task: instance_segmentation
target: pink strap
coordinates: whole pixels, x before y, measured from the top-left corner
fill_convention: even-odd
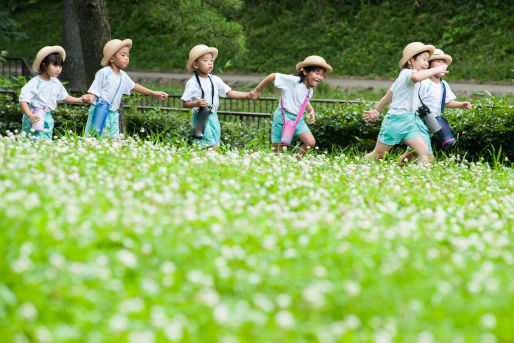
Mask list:
[[[48,98],[44,108],[44,110],[45,114],[48,110],[48,106],[51,99],[51,98],[53,91],[53,86],[54,86],[53,82],[50,77],[51,86],[51,90]]]
[[[307,95],[305,100],[302,105],[298,114],[295,122],[295,126],[297,126],[302,117],[309,99],[310,91],[310,89],[308,89]],[[284,111],[284,109],[282,101],[282,96],[280,99],[280,104],[282,112],[283,120],[284,125],[286,122]]]

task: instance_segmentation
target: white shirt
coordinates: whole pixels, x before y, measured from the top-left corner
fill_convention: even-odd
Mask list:
[[[275,81],[274,83],[275,87],[282,90],[282,100],[283,106],[285,111],[295,114],[298,114],[308,94],[310,99],[313,95],[313,89],[311,88],[307,89],[306,84],[300,81],[300,77],[298,76],[276,73]]]
[[[212,88],[211,83],[208,78],[204,78],[199,75],[200,84],[204,92],[204,97],[203,97],[208,104],[212,105],[212,111],[217,112],[220,103],[219,101],[219,97],[226,97],[231,88],[224,83],[222,79],[214,75],[208,75],[211,79],[214,86],[214,99],[212,99]],[[195,76],[193,75],[186,83],[183,95],[180,100],[187,101],[196,101],[202,98],[202,92],[199,86]],[[196,110],[197,106],[193,109]]]
[[[68,97],[68,93],[62,84],[58,79],[53,77],[47,81],[43,80],[39,75],[33,78],[22,87],[18,102],[26,102],[33,107],[44,108],[48,101],[48,110],[53,111],[57,106],[57,101],[61,101]]]
[[[388,113],[396,115],[400,115],[409,112],[415,112],[418,107],[418,91],[420,86],[420,82],[413,82],[411,78],[412,74],[417,71],[413,69],[403,69],[393,84],[390,89],[393,94],[392,101]]]
[[[136,86],[135,82],[122,70],[120,70],[120,75],[116,75],[113,71],[110,66],[106,66],[98,71],[95,75],[95,78],[88,91],[88,92],[98,96],[94,103],[97,104],[100,100],[100,99],[110,103],[110,110],[115,111],[119,109],[122,97],[123,94],[130,95],[130,91]],[[120,80],[121,76],[121,84],[117,93],[116,93]],[[113,98],[116,92],[114,100]]]
[[[420,96],[424,104],[428,106],[431,112],[436,116],[440,115],[441,109],[443,90],[442,86],[439,82],[435,83],[428,78],[422,81],[421,82],[420,92]],[[452,91],[447,83],[443,80],[446,90],[445,104],[455,99],[456,97]]]

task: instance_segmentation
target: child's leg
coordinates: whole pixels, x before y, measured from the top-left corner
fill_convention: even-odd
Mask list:
[[[419,158],[417,162],[418,163],[428,164],[430,162],[428,158],[429,149],[423,137],[420,136],[418,137],[406,139],[403,141],[406,145],[410,146],[415,152]]]
[[[302,156],[304,156],[308,150],[312,149],[315,146],[316,142],[314,137],[311,132],[305,132],[303,133],[298,135],[298,140],[299,138],[302,143],[302,144],[299,149],[298,153]]]
[[[393,146],[389,145],[387,145],[377,140],[376,145],[373,151],[365,155],[365,158],[370,159],[372,159],[371,158],[375,160],[382,159],[385,153],[389,151],[390,151]]]
[[[416,158],[417,157],[416,153],[412,150],[406,149],[404,153],[405,154],[402,154],[398,160],[398,161],[402,167],[406,165],[406,163],[410,162]],[[428,154],[428,156],[429,160],[434,161],[435,158],[433,154]]]

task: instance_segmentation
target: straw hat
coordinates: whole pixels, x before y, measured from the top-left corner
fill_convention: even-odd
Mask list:
[[[446,63],[449,67],[452,62],[452,58],[450,55],[446,55],[441,49],[435,49],[433,54],[432,55],[428,60],[428,61],[439,60],[445,60]]]
[[[435,47],[431,45],[426,45],[420,42],[411,42],[413,43],[409,43],[404,49],[403,52],[403,56],[399,63],[399,68],[404,68],[408,60],[419,53],[426,51],[428,51],[430,56],[434,53],[434,51]]]
[[[105,45],[103,49],[103,58],[101,61],[101,65],[105,67],[108,63],[110,58],[119,50],[123,47],[126,46],[130,49],[132,46],[132,40],[130,39],[126,39],[122,41],[118,39],[115,39],[108,41]]]
[[[39,50],[39,51],[32,65],[32,67],[35,71],[39,73],[40,71],[40,65],[44,58],[53,53],[57,53],[60,54],[64,62],[66,55],[65,50],[60,46],[46,46]]]
[[[197,45],[191,49],[189,54],[189,58],[186,64],[186,68],[190,71],[193,71],[192,63],[202,56],[208,53],[212,53],[214,61],[216,59],[218,55],[218,51],[216,48],[212,47],[208,47],[207,45],[202,44],[198,45]]]
[[[319,56],[308,56],[304,61],[300,62],[296,65],[296,70],[299,72],[303,67],[310,66],[316,66],[324,68],[326,72],[326,75],[330,74],[333,70],[331,66],[327,64],[324,58]]]

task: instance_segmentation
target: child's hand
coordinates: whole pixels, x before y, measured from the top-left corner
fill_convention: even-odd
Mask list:
[[[162,100],[164,100],[168,98],[168,94],[166,92],[160,91],[154,91],[152,95],[153,97],[158,98]]]
[[[259,91],[256,89],[255,89],[250,92],[252,95],[252,100],[255,101],[259,99],[260,97],[260,91]]]
[[[313,124],[315,121],[315,112],[311,112],[310,114],[309,112],[310,120],[309,119],[308,124]]]
[[[34,112],[29,111],[30,113],[30,115],[27,115],[29,119],[30,119],[32,123],[38,122],[40,119],[41,118],[33,113]]]
[[[204,107],[208,105],[204,98],[197,100],[195,103],[195,107]]]
[[[448,73],[447,67],[449,67],[444,63],[439,66],[435,68],[441,69],[440,70],[439,74],[440,73],[444,75]]]
[[[376,121],[378,118],[380,113],[375,109],[374,110],[368,111],[364,111],[365,113],[363,116],[364,121],[368,122],[372,121]]]
[[[82,95],[80,99],[82,103],[89,104],[90,104],[92,103],[92,99],[90,95],[88,94],[84,94],[86,95]]]
[[[466,101],[467,102],[464,102],[462,103],[461,108],[469,110],[473,109],[472,108],[471,103]]]

